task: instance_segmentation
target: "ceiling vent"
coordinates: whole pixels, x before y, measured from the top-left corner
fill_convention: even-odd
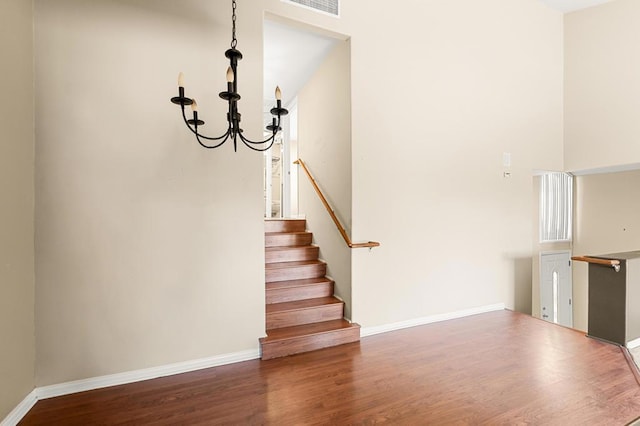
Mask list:
[[[329,14],[335,16],[339,16],[339,0],[282,0],[282,1],[296,4],[318,11]]]

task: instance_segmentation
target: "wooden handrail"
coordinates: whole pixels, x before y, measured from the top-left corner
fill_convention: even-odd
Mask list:
[[[607,259],[588,256],[574,256],[570,258],[575,261],[579,261],[596,264],[608,266],[614,268],[617,273],[620,269],[620,261],[615,259]]]
[[[302,159],[298,159],[293,163],[301,166],[307,176],[320,199],[337,227],[345,242],[349,248],[371,248],[380,246],[380,243],[371,241],[363,243],[352,243],[344,228],[335,214],[335,213],[329,204],[306,165]]]

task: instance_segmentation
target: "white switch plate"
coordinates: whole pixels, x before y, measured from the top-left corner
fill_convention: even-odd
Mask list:
[[[503,155],[503,167],[510,167],[511,165],[511,153],[507,152],[504,152]]]

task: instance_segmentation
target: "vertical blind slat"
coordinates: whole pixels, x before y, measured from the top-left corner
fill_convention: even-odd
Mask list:
[[[573,177],[567,173],[557,172],[543,174],[542,179],[540,198],[540,241],[564,241],[571,240],[573,190]]]

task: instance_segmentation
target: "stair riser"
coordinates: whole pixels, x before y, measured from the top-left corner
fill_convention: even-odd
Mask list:
[[[315,298],[328,297],[333,295],[333,282],[325,282],[312,285],[308,285],[300,287],[281,289],[271,289],[266,291],[266,303],[268,304],[281,303]]]
[[[263,343],[261,340],[261,358],[265,360],[326,348],[359,341],[360,337],[360,327],[354,327],[316,335],[310,335],[269,343]]]
[[[286,268],[266,269],[265,274],[265,278],[266,282],[274,282],[313,278],[319,278],[325,276],[326,272],[326,264],[316,264],[314,265],[309,265],[290,267]]]
[[[303,219],[299,220],[265,220],[265,232],[304,232],[306,228],[306,221]]]
[[[301,247],[288,250],[267,251],[265,254],[265,263],[276,263],[294,261],[317,260],[319,253],[319,247]]]
[[[288,234],[284,233],[280,234],[265,235],[265,247],[282,247],[301,246],[310,245],[312,241],[312,233],[296,234]]]
[[[266,313],[266,330],[295,326],[343,318],[343,303],[336,303],[329,305],[324,305],[316,307],[291,311],[271,313]]]

